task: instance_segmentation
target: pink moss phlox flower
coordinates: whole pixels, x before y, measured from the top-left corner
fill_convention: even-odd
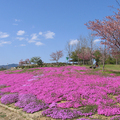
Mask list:
[[[28,113],[33,113],[43,109],[48,108],[49,105],[44,103],[37,102],[33,101],[35,102],[31,102],[26,105],[23,109],[23,111],[26,111]]]
[[[6,85],[5,84],[1,84],[0,87],[1,89],[1,87],[5,87]]]
[[[50,67],[36,68],[39,70],[36,70],[32,68],[33,71],[23,73],[19,73],[19,71],[14,71],[13,70],[14,74],[8,74],[13,71],[7,72],[0,72],[0,84],[4,84],[10,87],[2,88],[1,92],[9,92],[14,93],[16,92],[20,94],[26,94],[30,93],[36,95],[36,98],[45,102],[46,103],[50,104],[54,102],[56,103],[62,101],[62,100],[67,102],[61,104],[57,104],[57,107],[66,108],[71,108],[69,107],[77,108],[81,106],[93,104],[93,103],[99,106],[105,105],[103,106],[108,109],[103,109],[102,113],[102,108],[98,108],[99,114],[103,113],[101,114],[110,115],[106,112],[112,113],[119,113],[119,111],[117,112],[118,108],[114,106],[114,112],[112,111],[110,107],[106,107],[116,103],[110,98],[108,100],[108,95],[106,94],[114,94],[118,95],[120,94],[120,90],[119,86],[120,82],[120,76],[110,77],[104,77],[97,75],[81,74],[77,71],[84,70],[88,71],[85,67],[73,66],[63,66],[58,68],[56,67]],[[24,107],[28,104],[31,103],[29,102],[23,105]],[[27,98],[24,98],[23,103],[25,102]],[[23,104],[19,102],[20,106]],[[42,77],[41,74],[45,74]],[[119,99],[118,97],[118,101],[119,103]],[[35,102],[33,101],[35,100],[31,101],[31,102]],[[25,85],[27,86],[22,86]],[[63,113],[58,113],[61,114]]]
[[[31,102],[37,102],[37,99],[35,95],[29,94],[20,94],[18,98],[18,102],[15,103],[15,106],[22,108],[23,108],[28,104]]]
[[[120,116],[112,116],[114,117],[110,118],[110,120],[120,120]]]
[[[116,74],[112,73],[108,75],[115,76],[115,75]]]
[[[53,102],[51,102],[53,103],[49,105],[49,108],[56,107],[57,107],[57,103]]]
[[[5,94],[7,95],[3,95],[1,98],[1,103],[4,104],[9,104],[14,103],[18,101],[18,94]]]
[[[118,95],[117,97],[116,95],[117,101],[118,102],[120,103],[120,95]]]
[[[120,107],[115,105],[111,106],[112,107],[108,106],[104,106],[104,108],[101,104],[101,106],[99,106],[97,111],[99,115],[103,115],[108,116],[116,115],[120,114]]]
[[[78,119],[75,120],[91,120],[86,118],[85,118],[82,118]],[[95,120],[101,120],[99,119],[92,119]]]
[[[75,110],[65,109],[54,108],[50,108],[42,112],[42,115],[47,115],[45,116],[51,117],[57,119],[61,119],[59,118],[64,119],[68,119],[66,118],[71,119],[75,117],[82,116],[84,116],[82,115],[87,116],[94,114],[92,112],[88,113],[83,113],[80,111]]]
[[[75,120],[91,120],[86,118],[85,118],[82,118],[78,119]]]
[[[0,90],[0,96],[4,95],[6,93]]]

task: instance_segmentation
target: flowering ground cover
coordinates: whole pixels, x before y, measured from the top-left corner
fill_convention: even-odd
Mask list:
[[[111,118],[111,120],[114,120],[113,116],[118,115],[120,114],[120,105],[119,107],[120,99],[120,77],[115,74],[109,74],[107,73],[103,75],[100,70],[93,73],[92,70],[88,69],[84,67],[74,66],[65,66],[61,67],[46,67],[36,68],[38,69],[33,68],[25,70],[7,71],[1,71],[0,74],[0,89],[1,103],[6,104],[15,103],[15,107],[16,106],[24,109],[22,110],[30,113],[37,112],[35,111],[43,110],[42,114],[45,116],[51,117],[57,119],[71,119],[80,117],[80,119],[79,120],[85,119],[83,120],[91,119],[93,114],[103,115]],[[109,96],[111,95],[115,95],[116,97],[114,100]],[[4,94],[7,93],[9,92],[12,94]],[[119,120],[119,115],[118,118],[114,118]]]

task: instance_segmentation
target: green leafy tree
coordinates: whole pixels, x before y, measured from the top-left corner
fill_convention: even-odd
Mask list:
[[[101,52],[98,50],[96,50],[93,55],[94,55],[94,57],[95,61],[99,63],[100,62]]]
[[[41,57],[32,57],[30,61],[33,63],[38,65],[42,65],[43,63],[41,59],[39,58]]]
[[[43,64],[42,60],[41,59],[36,63],[40,66],[44,65]]]
[[[71,53],[71,58],[72,60],[70,61],[77,62],[78,61],[77,54],[74,52]]]
[[[109,56],[105,62],[105,64],[115,64],[116,61],[114,57],[113,59],[109,54]]]
[[[78,51],[76,50],[71,53],[71,57],[70,57],[72,60],[72,62],[78,62],[78,56],[77,55]],[[80,62],[82,59],[79,59]]]
[[[6,68],[1,67],[0,70],[1,71],[6,70]]]

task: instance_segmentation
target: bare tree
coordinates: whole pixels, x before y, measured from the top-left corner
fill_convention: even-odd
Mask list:
[[[90,34],[88,35],[88,39],[90,43],[90,62],[93,67],[93,60],[92,62],[93,56],[92,58],[93,50],[93,46],[94,42],[93,44],[94,37]]]
[[[52,61],[56,61],[56,62],[58,66],[58,61],[62,56],[63,58],[63,54],[62,51],[56,51],[56,53],[53,52],[50,56],[52,57],[50,58],[54,58],[50,60]]]
[[[69,58],[70,59],[73,49],[73,45],[69,43],[71,42],[69,41],[67,41],[67,43],[65,47],[65,52],[66,50]]]
[[[76,49],[78,49],[78,52],[80,48],[80,51],[81,53],[80,54],[82,54],[83,64],[84,66],[85,48],[87,47],[87,39],[82,37],[81,35],[77,46],[76,46]],[[79,57],[78,57],[78,60],[79,60]],[[79,53],[78,53],[79,54]],[[79,61],[78,62],[79,62]]]
[[[100,46],[100,51],[102,56],[100,57],[100,61],[101,60],[103,64],[103,67],[102,72],[103,70],[104,72],[105,62],[108,57],[108,53],[107,55],[108,51],[107,52],[108,47],[107,49],[108,46],[105,45],[104,47]]]
[[[90,48],[90,62],[93,69],[93,55],[94,51],[98,48],[94,41],[94,35],[93,37],[92,33],[89,33],[87,38],[88,40],[88,41]]]
[[[27,64],[31,64],[31,63],[29,59],[26,59],[25,62]]]
[[[81,46],[81,41],[79,39],[77,43],[75,46],[76,55],[77,54],[81,53],[80,52]],[[79,64],[79,57],[77,57],[78,59],[78,66]],[[81,39],[81,36],[80,37]]]
[[[31,64],[31,63],[29,59],[27,59],[24,61],[21,59],[19,63],[19,66],[25,65],[29,64],[27,65]]]
[[[23,60],[21,59],[19,63],[19,66],[22,66],[23,64]]]
[[[120,57],[120,51],[118,49],[114,49],[114,51],[113,49],[111,53],[113,57],[114,58],[116,59],[116,66],[118,62],[118,60]],[[116,54],[117,53],[119,54]]]

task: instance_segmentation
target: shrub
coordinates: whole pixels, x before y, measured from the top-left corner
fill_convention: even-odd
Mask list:
[[[44,66],[47,67],[47,64]]]
[[[82,107],[82,112],[85,113],[92,112],[90,111],[95,112],[96,112],[98,107],[97,105],[89,105],[85,106],[83,109]]]
[[[54,65],[51,65],[51,67],[54,67]]]
[[[26,66],[21,66],[22,69],[26,68],[24,67]]]
[[[64,63],[60,62],[59,65],[61,66],[65,66],[66,63]]]

